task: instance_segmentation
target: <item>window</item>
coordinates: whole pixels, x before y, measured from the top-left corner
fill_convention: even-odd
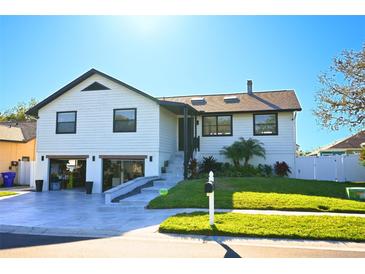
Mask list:
[[[66,112],[57,112],[56,125],[56,133],[59,134],[76,133],[76,111],[68,111]]]
[[[254,114],[253,118],[254,126],[254,135],[277,135],[278,133],[278,124],[277,113],[273,113],[275,114]]]
[[[232,116],[230,115],[217,115],[215,116],[203,116],[203,136],[231,136],[232,134]]]
[[[127,182],[135,178],[144,176],[144,160],[136,160],[130,159],[132,160],[108,159],[103,159],[103,192],[111,188],[115,187],[119,185]]]
[[[114,112],[114,118],[113,131],[116,132],[136,132],[136,109],[115,109]]]

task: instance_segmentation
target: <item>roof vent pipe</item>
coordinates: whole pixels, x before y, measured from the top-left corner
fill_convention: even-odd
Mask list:
[[[247,93],[250,95],[252,95],[253,91],[252,93],[252,84],[253,84],[252,80],[247,80]]]

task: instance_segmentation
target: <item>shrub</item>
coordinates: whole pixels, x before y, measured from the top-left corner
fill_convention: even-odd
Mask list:
[[[259,164],[257,168],[259,175],[262,176],[269,177],[273,175],[273,169],[271,165],[263,164]]]
[[[232,165],[226,163],[221,166],[223,166],[221,170],[215,173],[217,177],[249,177],[259,175],[258,170],[258,169],[251,165],[247,165],[243,167],[238,167],[238,168]]]
[[[240,160],[244,160],[244,166],[247,166],[250,159],[254,156],[262,157],[265,158],[265,150],[262,143],[258,140],[256,139],[250,138],[246,140],[245,139],[241,137],[238,141],[235,141],[232,145],[228,146],[224,146],[220,153],[224,155],[228,158],[231,159],[235,167],[238,168],[240,165]]]
[[[274,166],[275,173],[279,176],[288,176],[291,172],[290,168],[285,161],[280,162],[278,161],[277,161]]]
[[[198,163],[196,159],[195,158],[191,158],[188,164],[188,178],[190,179],[194,179],[198,177]]]
[[[200,172],[207,173],[208,173],[211,171],[215,172],[219,171],[220,167],[221,167],[221,163],[218,163],[214,157],[213,156],[209,156],[207,157],[203,157],[202,161],[199,166],[200,166]]]
[[[243,167],[238,169],[238,170],[241,174],[243,176],[247,177],[259,175],[258,169],[255,167],[251,165],[248,164]]]

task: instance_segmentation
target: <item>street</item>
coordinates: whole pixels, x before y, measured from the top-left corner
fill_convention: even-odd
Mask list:
[[[338,249],[338,250],[314,247],[309,247],[271,246],[267,246],[251,244],[241,244],[237,242],[230,243],[218,241],[200,241],[192,239],[169,239],[162,237],[123,236],[102,238],[66,237],[38,235],[0,233],[0,257],[23,257],[27,258],[32,257],[73,258],[77,257],[84,258],[95,258],[99,257],[106,258],[140,257],[149,258],[157,257],[204,258],[288,258],[292,257],[301,258],[333,258],[337,257],[346,258],[365,257],[365,251],[344,250]]]

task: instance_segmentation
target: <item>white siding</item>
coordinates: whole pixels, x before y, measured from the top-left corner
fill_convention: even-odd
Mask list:
[[[159,105],[152,100],[103,77],[98,75],[95,74],[39,110],[39,118],[37,122],[37,178],[45,181],[45,190],[48,185],[48,160],[45,155],[90,155],[87,164],[87,180],[94,180],[94,191],[101,192],[102,161],[99,159],[99,155],[141,155],[154,156],[151,163],[147,157],[145,164],[145,172],[146,176],[158,175],[159,169]],[[137,108],[137,132],[113,133],[113,110],[118,108]],[[56,115],[57,111],[77,111],[77,127],[76,134],[56,134]],[[97,81],[111,90],[80,91],[95,81]],[[96,160],[92,162],[91,157],[95,156]],[[39,160],[44,156],[44,161]]]
[[[48,151],[69,153],[70,152],[102,152],[109,153],[121,151],[132,154],[141,153],[147,151],[153,151],[158,152],[159,120],[159,105],[150,99],[104,78],[100,76],[94,75],[47,105],[39,111],[39,117],[37,127],[37,152],[44,152]],[[137,132],[119,133],[113,133],[113,110],[118,108],[137,108]],[[55,134],[56,126],[56,111],[77,111],[77,130],[76,134]],[[101,91],[80,91],[93,82],[96,81],[112,89]]]
[[[48,189],[48,178],[49,162],[45,155],[89,155],[87,162],[87,180],[94,181],[94,192],[101,192],[102,162],[98,155],[145,155],[154,157],[152,161],[148,157],[145,161],[145,176],[159,175],[160,169],[165,160],[169,160],[177,150],[178,134],[178,117],[152,100],[110,80],[98,75],[93,75],[61,96],[39,110],[39,118],[37,124],[37,130],[36,179],[44,179],[44,190]],[[198,136],[200,136],[200,152],[197,157],[213,155],[218,161],[226,161],[219,152],[225,146],[230,145],[241,137],[248,138],[253,137],[263,142],[266,150],[266,160],[258,158],[253,158],[251,164],[266,163],[272,164],[276,161],[286,161],[294,170],[295,158],[295,123],[292,112],[278,113],[279,136],[253,136],[253,114],[233,114],[233,136],[225,137],[202,137],[201,116],[199,117]],[[113,110],[121,108],[137,108],[137,132],[113,133]],[[56,134],[56,113],[60,111],[77,111],[77,127],[76,134]],[[100,91],[80,91],[96,81],[111,89]],[[95,155],[95,162],[91,159]]]
[[[177,130],[178,120],[177,115],[169,111],[162,107],[160,107],[160,135],[159,139],[160,157],[159,156],[160,163],[160,167],[164,165],[164,161],[169,160],[173,154],[177,151]]]
[[[229,146],[235,141],[242,137],[246,139],[251,137],[259,140],[263,143],[266,150],[266,159],[255,157],[249,162],[254,165],[261,163],[273,164],[277,161],[285,161],[294,171],[295,157],[295,123],[292,112],[278,112],[278,135],[266,136],[253,136],[253,114],[249,113],[233,114],[233,136],[202,137],[202,119],[200,116],[199,119],[198,135],[200,136],[200,153],[198,153],[198,158],[205,156],[213,155],[218,161],[228,161],[220,154],[220,150],[225,146]]]

